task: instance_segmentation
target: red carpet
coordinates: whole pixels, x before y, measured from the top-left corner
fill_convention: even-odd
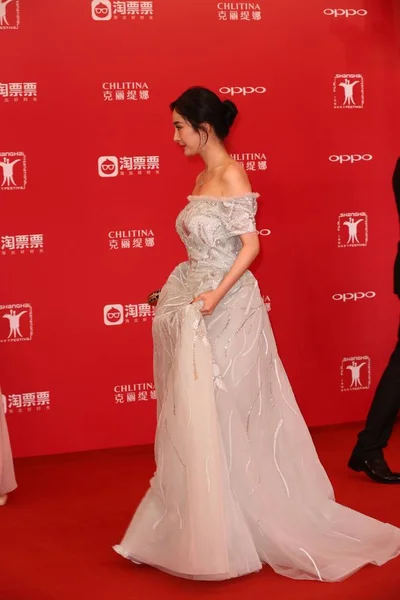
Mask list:
[[[310,600],[346,599],[359,600],[400,600],[400,557],[380,568],[368,566],[344,582],[335,584],[295,581],[276,575],[266,565],[262,572],[239,579],[216,583],[187,581],[172,577],[145,566],[136,566],[121,558],[110,549],[112,545],[119,542],[136,506],[146,489],[154,468],[151,446],[16,460],[16,467],[19,489],[10,496],[9,504],[0,510],[0,600],[124,600],[217,598],[221,600],[273,600],[277,599]],[[365,476],[351,473],[345,465],[359,427],[352,425],[338,427],[317,429],[312,432],[321,458],[333,482],[338,501],[374,517],[400,526],[400,486],[386,486],[372,483]],[[400,470],[400,429],[398,425],[386,456],[394,469]]]

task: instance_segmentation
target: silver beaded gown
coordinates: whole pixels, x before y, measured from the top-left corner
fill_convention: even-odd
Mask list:
[[[400,553],[400,529],[365,516],[335,502],[332,486],[320,462],[280,359],[266,309],[256,279],[248,270],[225,296],[210,316],[201,316],[199,303],[190,304],[198,294],[216,288],[234,262],[242,246],[240,235],[256,231],[255,218],[258,193],[250,193],[237,198],[193,196],[177,218],[177,230],[188,251],[188,260],[175,268],[162,289],[153,324],[155,383],[158,401],[158,419],[155,445],[156,471],[120,545],[113,547],[124,557],[159,568],[180,577],[209,580],[228,579],[260,570],[264,562],[277,572],[290,578],[341,581],[368,563],[381,565]]]
[[[17,486],[14,470],[10,440],[5,415],[5,406],[2,400],[2,394],[0,388],[0,496],[4,495],[14,490]]]

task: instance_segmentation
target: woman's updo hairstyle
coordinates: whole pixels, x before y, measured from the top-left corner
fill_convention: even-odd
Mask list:
[[[169,105],[172,112],[174,110],[179,114],[186,119],[197,132],[201,130],[208,134],[203,124],[207,123],[211,125],[216,135],[221,141],[226,138],[238,112],[238,110],[234,103],[229,100],[222,101],[215,93],[208,89],[200,86],[196,86],[188,89]]]

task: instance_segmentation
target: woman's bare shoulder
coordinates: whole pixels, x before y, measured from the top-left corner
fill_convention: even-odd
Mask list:
[[[233,160],[228,163],[221,174],[221,181],[224,191],[224,195],[233,197],[242,195],[251,192],[252,190],[250,182],[246,172],[242,165]]]

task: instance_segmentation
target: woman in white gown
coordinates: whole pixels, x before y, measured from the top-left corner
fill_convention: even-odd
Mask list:
[[[171,105],[175,130],[174,140],[183,147],[186,156],[200,154],[206,169],[198,176],[193,194],[177,219],[177,230],[188,251],[188,260],[175,268],[161,291],[153,325],[155,386],[158,400],[158,420],[155,445],[157,469],[123,539],[115,550],[133,562],[146,563],[180,577],[209,580],[228,579],[260,570],[265,562],[279,574],[298,579],[312,579],[329,582],[342,580],[370,562],[379,566],[400,553],[400,530],[335,503],[332,486],[320,462],[279,357],[265,306],[255,277],[247,270],[259,251],[255,220],[258,194],[252,192],[244,169],[230,158],[222,143],[238,111],[231,101],[221,101],[211,90],[191,87]]]
[[[17,486],[15,479],[11,449],[7,425],[5,417],[5,412],[2,400],[1,388],[0,391],[0,507],[6,504],[9,492],[13,491]]]

